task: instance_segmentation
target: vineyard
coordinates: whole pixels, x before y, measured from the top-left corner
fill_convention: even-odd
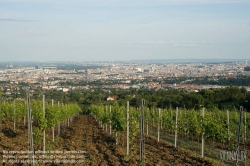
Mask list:
[[[85,163],[92,164],[117,165],[115,164],[130,165],[136,165],[139,163],[149,165],[167,165],[165,164],[175,165],[187,163],[187,165],[219,165],[217,164],[233,165],[236,160],[229,160],[238,156],[238,165],[249,165],[249,153],[241,153],[249,151],[250,147],[249,137],[250,139],[250,114],[242,110],[241,117],[238,109],[229,111],[215,110],[211,111],[203,108],[199,111],[195,110],[179,109],[151,109],[142,107],[138,108],[130,107],[128,101],[126,105],[122,106],[115,102],[111,105],[96,105],[92,104],[86,112],[91,112],[91,115],[85,116],[79,114],[81,110],[77,104],[73,103],[54,103],[54,100],[46,101],[44,95],[42,100],[19,99],[4,101],[0,102],[0,127],[2,146],[1,151],[8,150],[22,150],[29,149],[34,152],[39,150],[44,151],[59,150],[78,150],[82,149],[86,150],[86,156]],[[99,158],[98,163],[93,162],[93,158],[98,158],[96,155],[104,152],[103,148],[106,149],[105,155]],[[13,147],[13,139],[18,142]],[[238,155],[233,153],[238,149]],[[155,153],[162,154],[157,157]],[[115,156],[111,155],[116,150]],[[228,157],[228,152],[230,152],[231,157]],[[80,146],[75,146],[75,142]],[[87,133],[91,130],[91,134]]]
[[[180,109],[149,109],[145,108],[144,112],[145,116],[144,119],[145,127],[143,132],[147,135],[154,136],[159,141],[161,139],[172,143],[174,147],[181,147],[195,152],[203,157],[205,156],[217,160],[222,160],[226,158],[225,163],[233,165],[234,160],[227,160],[227,154],[223,154],[227,152],[233,153],[238,145],[239,153],[243,151],[245,152],[249,151],[250,147],[249,136],[250,138],[250,123],[246,123],[250,121],[250,114],[246,112],[242,112],[241,117],[242,121],[239,126],[240,115],[238,110],[226,111],[217,110],[211,111],[205,110],[204,108],[199,111],[194,110]],[[90,109],[92,113],[102,127],[106,128],[107,132],[107,126],[114,131],[117,142],[119,137],[119,133],[126,130],[126,124],[129,124],[129,129],[131,130],[127,139],[133,142],[140,131],[140,126],[141,108],[125,107],[119,107],[117,103],[112,106],[92,105]],[[244,165],[250,161],[249,159],[250,155],[246,153],[240,159],[239,163]],[[129,112],[129,119],[125,118]]]
[[[61,128],[64,130],[72,122],[74,117],[81,111],[77,104],[73,103],[63,104],[57,103],[57,105],[54,105],[54,100],[49,101],[45,101],[45,97],[43,94],[43,101],[38,100],[34,100],[30,101],[30,97],[27,97],[27,100],[19,99],[4,101],[0,103],[0,132],[10,137],[14,137],[18,134],[17,130],[21,127],[23,128],[27,128],[27,139],[28,145],[26,145],[27,150],[29,149],[33,156],[35,151],[40,150],[47,151],[45,146],[47,142],[50,142],[50,140],[46,140],[46,136],[45,131],[52,130],[51,137],[52,137],[51,142],[55,141],[55,127],[58,126],[58,130],[57,132],[60,136]],[[13,127],[8,126],[7,128],[2,125],[10,122],[12,123]],[[26,149],[23,146],[22,149]],[[5,147],[9,146],[3,145]]]

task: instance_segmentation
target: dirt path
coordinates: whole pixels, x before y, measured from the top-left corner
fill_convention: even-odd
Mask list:
[[[115,140],[110,137],[97,123],[93,117],[81,115],[76,118],[76,123],[72,124],[70,128],[66,133],[64,137],[64,143],[66,150],[79,150],[79,148],[86,151],[86,164],[89,165],[138,165],[138,154],[134,155],[131,157],[126,156],[126,150],[123,146],[115,145]],[[176,149],[172,146],[162,142],[157,142],[154,138],[150,137],[146,137],[145,142],[145,154],[144,156],[146,165],[196,165],[212,165],[211,163],[205,160],[195,157],[195,155],[189,153],[182,150]],[[125,142],[126,138],[125,132],[120,136],[122,137],[120,142]],[[136,144],[137,150],[137,154],[139,151],[139,141]]]
[[[116,146],[114,139],[113,139],[99,127],[93,117],[84,115],[81,115],[76,118],[75,123],[73,123],[69,129],[68,129],[63,137],[64,138],[63,142],[65,150],[85,150],[86,152],[85,164],[88,165],[128,165],[128,159],[125,154],[123,149],[119,146]]]

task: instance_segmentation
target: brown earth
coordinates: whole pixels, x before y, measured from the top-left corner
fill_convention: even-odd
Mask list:
[[[51,141],[51,131],[46,131],[47,135],[47,142],[46,146],[47,150],[68,151],[81,151],[79,155],[84,156],[84,162],[79,164],[73,163],[72,165],[122,165],[139,165],[139,141],[134,142],[131,146],[130,151],[131,155],[127,156],[126,153],[126,133],[120,133],[119,145],[115,145],[115,140],[105,131],[98,124],[92,116],[86,115],[78,115],[61,136],[56,138],[54,142]],[[197,155],[191,152],[186,151],[182,149],[175,148],[171,145],[165,142],[157,142],[156,138],[149,137],[145,137],[145,146],[144,161],[145,165],[196,165],[223,165],[220,163],[214,162],[206,158],[204,159],[197,157]],[[23,127],[20,122],[15,132],[11,129],[13,125],[12,121],[3,124],[2,129],[2,133],[0,133],[0,162],[3,162],[3,150],[8,151],[19,151],[28,149],[28,142],[27,127]],[[69,165],[69,163],[53,164],[43,164],[39,163],[39,165]],[[2,164],[5,165],[15,165],[13,164],[9,163]],[[19,166],[23,164],[15,164]],[[135,148],[132,148],[133,144]]]

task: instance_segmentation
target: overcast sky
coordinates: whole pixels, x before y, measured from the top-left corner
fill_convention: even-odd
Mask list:
[[[250,59],[250,0],[0,0],[0,61],[88,61],[93,60],[97,61],[122,60],[159,59],[211,59],[215,58],[222,59]]]

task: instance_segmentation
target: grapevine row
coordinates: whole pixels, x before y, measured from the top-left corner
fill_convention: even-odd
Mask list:
[[[176,110],[172,109],[163,109],[160,111],[157,109],[151,109],[147,108],[145,111],[145,122],[147,126],[145,129],[148,130],[148,124],[152,130],[157,128],[158,124],[160,124],[160,129],[170,134],[174,134],[175,130],[177,130],[178,134],[190,139],[199,140],[203,136],[206,140],[211,141],[215,141],[224,144],[228,145],[228,149],[235,149],[236,135],[239,119],[239,113],[237,110],[227,111],[217,110],[211,111],[204,109],[204,119],[202,116],[202,112],[195,110],[179,109],[178,114],[178,119],[176,125]],[[113,130],[118,132],[126,130],[126,110],[125,106],[119,106],[115,101],[112,106],[96,105],[92,105],[89,109],[100,123],[104,125],[111,125]],[[243,114],[243,118],[241,138],[241,143],[245,143],[249,140],[250,136],[250,113],[244,112]],[[132,131],[134,126],[137,126],[137,130],[129,134],[136,135],[139,131],[139,119],[141,115],[140,109],[130,108],[130,128]],[[112,112],[109,111],[109,107],[112,107]]]

